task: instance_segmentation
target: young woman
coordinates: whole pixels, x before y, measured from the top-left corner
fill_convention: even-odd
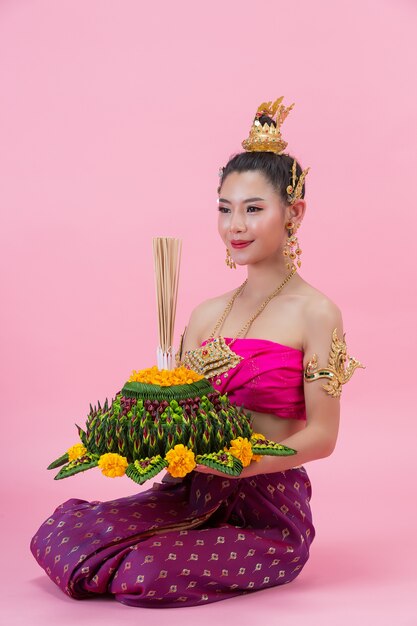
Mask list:
[[[295,234],[305,214],[304,185],[305,175],[297,161],[282,151],[287,145],[281,138],[280,125],[291,108],[281,106],[282,97],[273,103],[263,103],[259,108],[243,153],[235,155],[221,171],[218,204],[218,231],[227,249],[226,263],[233,268],[237,264],[247,266],[247,279],[235,290],[205,301],[192,311],[176,360],[205,374],[207,361],[218,363],[217,374],[209,379],[213,386],[252,414],[254,431],[297,450],[297,455],[282,457],[262,456],[234,478],[200,465],[183,479],[166,478],[142,493],[108,502],[89,502],[73,498],[60,505],[31,540],[31,551],[41,566],[64,592],[77,599],[111,593],[119,602],[140,607],[171,607],[200,605],[291,582],[304,568],[315,533],[310,507],[311,485],[303,463],[331,455],[338,435],[341,385],[347,381],[360,363],[351,357],[346,372],[343,365],[347,357],[340,307],[298,275],[300,248]]]

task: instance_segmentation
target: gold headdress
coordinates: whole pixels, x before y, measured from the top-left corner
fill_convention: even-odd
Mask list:
[[[282,138],[280,127],[295,103],[287,107],[281,104],[283,96],[273,102],[264,102],[258,108],[248,138],[242,142],[243,148],[247,151],[261,151],[274,152],[279,154],[286,148],[287,144]],[[264,115],[273,119],[276,114],[275,125],[270,125],[266,122],[262,125],[258,119]]]
[[[291,184],[287,186],[286,191],[289,204],[293,204],[297,199],[301,198],[303,188],[304,180],[310,168],[309,166],[306,170],[303,170],[297,182],[296,169],[296,162],[295,158],[292,167],[292,180]]]
[[[282,104],[283,96],[272,102],[264,102],[258,108],[248,138],[242,142],[242,147],[247,151],[258,151],[273,152],[277,154],[281,154],[288,144],[282,139],[280,127],[293,107],[294,103],[287,107]],[[292,179],[286,190],[287,194],[288,203],[292,204],[301,197],[305,178],[310,168],[303,171],[297,182],[296,169],[297,162],[294,158],[292,169]],[[263,115],[267,116],[275,122],[276,126],[266,122],[262,125],[259,120]]]

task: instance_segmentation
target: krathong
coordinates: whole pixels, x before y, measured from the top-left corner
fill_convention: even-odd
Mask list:
[[[84,429],[77,425],[80,442],[75,444],[49,465],[48,470],[63,466],[54,479],[62,479],[98,466],[106,477],[118,477],[126,475],[136,482],[141,484],[164,469],[174,477],[183,477],[194,469],[197,464],[205,465],[229,475],[237,476],[253,460],[259,460],[262,455],[295,455],[295,450],[267,439],[261,434],[252,432],[250,413],[230,403],[226,393],[222,395],[212,387],[209,381],[198,373],[181,366],[172,370],[161,370],[155,367],[132,372],[127,382],[110,403],[106,400],[103,405],[91,406]]]

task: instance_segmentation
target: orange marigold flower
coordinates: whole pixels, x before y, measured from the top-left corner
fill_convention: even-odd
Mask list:
[[[140,382],[149,384],[153,384],[161,386],[169,386],[187,384],[201,380],[204,376],[184,366],[177,367],[172,370],[168,370],[164,369],[160,370],[157,366],[153,366],[153,367],[140,370],[139,371],[133,370],[127,382]]]
[[[247,438],[238,437],[230,442],[230,447],[228,451],[242,462],[243,468],[249,465],[251,461],[253,456],[252,449],[251,445]]]
[[[77,443],[68,449],[67,454],[68,452],[69,461],[72,461],[83,456],[87,451],[86,447],[81,443]]]
[[[106,476],[111,477],[116,477],[124,475],[128,464],[127,458],[116,453],[106,453],[101,455],[97,465],[101,468],[102,473]]]
[[[178,444],[166,453],[165,458],[169,464],[166,470],[174,477],[183,477],[194,469],[196,465],[194,452],[182,444]]]

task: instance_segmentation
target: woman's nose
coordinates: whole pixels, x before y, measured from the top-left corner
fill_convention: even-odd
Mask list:
[[[237,212],[235,212],[235,213],[231,215],[230,222],[230,231],[232,232],[236,232],[240,231],[245,230],[245,225],[244,218]]]

